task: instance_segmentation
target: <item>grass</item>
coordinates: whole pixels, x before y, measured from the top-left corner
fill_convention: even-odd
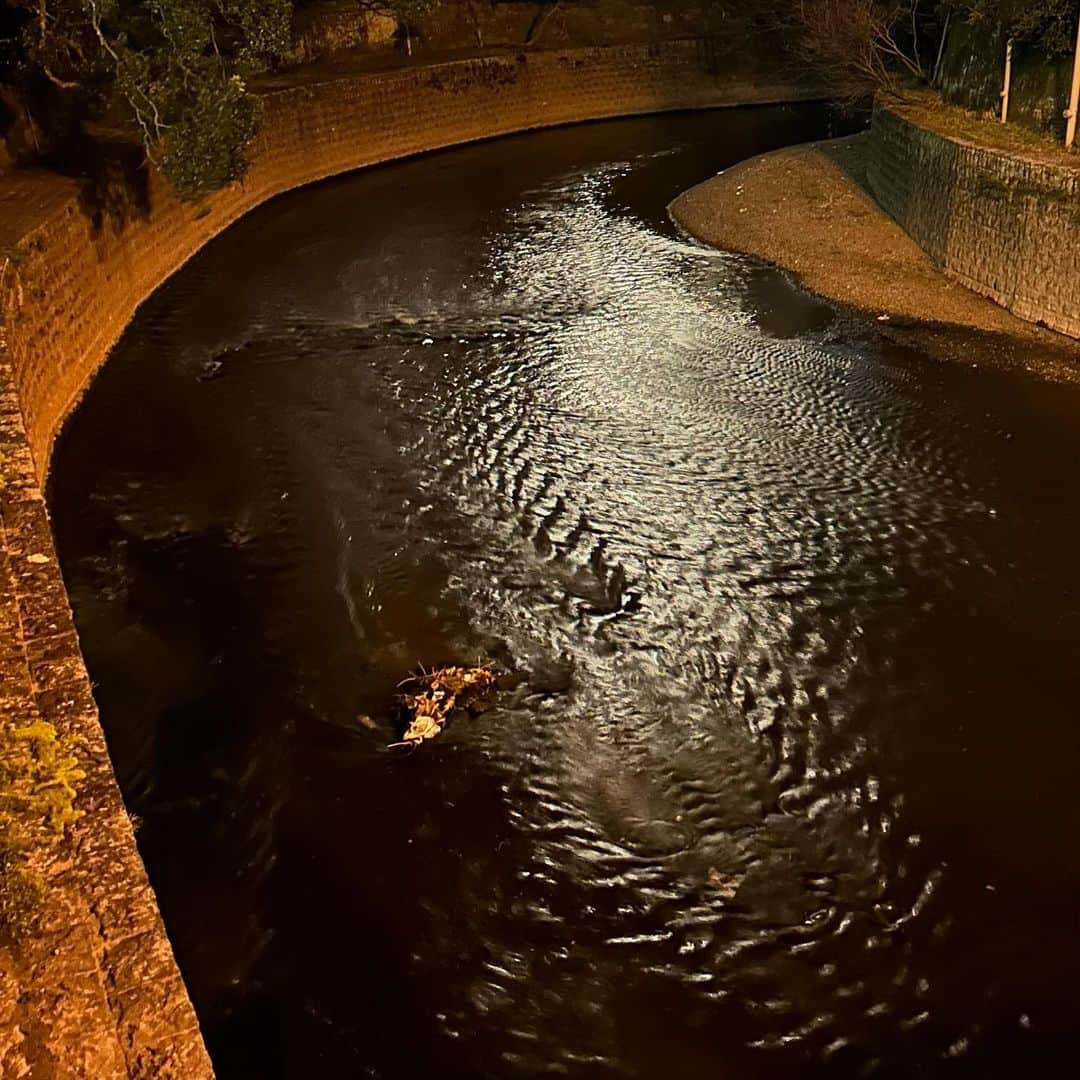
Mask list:
[[[19,678],[15,678],[14,702],[0,699],[0,932],[17,938],[28,930],[39,907],[44,888],[31,866],[31,854],[36,863],[61,843],[68,826],[82,814],[74,806],[78,784],[85,776],[72,749],[64,745],[55,727],[26,709],[3,707],[12,704],[19,705]],[[9,675],[4,666],[18,667],[23,661],[17,649],[0,656],[0,680]],[[0,497],[3,493],[5,466],[9,458],[8,447],[0,444]]]
[[[936,92],[924,90],[905,91],[900,98],[889,103],[889,107],[906,119],[946,137],[1046,164],[1080,170],[1080,154],[1076,149],[1068,150],[1050,134],[1032,130],[1013,123],[1004,124],[992,117],[971,112],[945,102]]]
[[[75,756],[62,743],[54,726],[40,719],[26,723],[0,721],[0,930],[18,938],[27,931],[40,904],[43,887],[28,863],[29,853],[52,850],[61,842],[67,827],[82,815],[74,806],[78,784],[85,776]]]
[[[10,853],[0,852],[0,931],[16,940],[26,935],[32,927],[34,918],[40,907],[42,896],[42,886],[37,876],[27,869],[24,860]]]

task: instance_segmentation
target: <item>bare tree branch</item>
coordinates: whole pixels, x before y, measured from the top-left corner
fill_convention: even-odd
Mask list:
[[[830,75],[834,81],[857,92],[859,87],[896,93],[898,72],[920,80],[925,78],[918,47],[919,0],[797,0],[786,22],[787,29],[794,30],[795,51],[808,63]],[[909,19],[912,27],[910,47],[898,37]]]

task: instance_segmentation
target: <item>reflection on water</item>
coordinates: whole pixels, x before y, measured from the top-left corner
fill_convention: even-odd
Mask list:
[[[1071,1006],[1079,971],[1075,692],[1080,610],[1077,393],[1070,388],[929,365],[829,331],[830,312],[753,263],[681,241],[663,221],[663,206],[681,188],[739,157],[821,129],[818,111],[760,110],[613,123],[505,140],[358,175],[275,202],[214,244],[147,305],[65,433],[56,457],[52,502],[66,572],[114,755],[164,913],[222,1077],[482,1077],[1063,1076],[1080,1064]],[[421,755],[387,754],[393,685],[414,664],[470,659],[491,654],[524,676],[484,717],[459,722]]]

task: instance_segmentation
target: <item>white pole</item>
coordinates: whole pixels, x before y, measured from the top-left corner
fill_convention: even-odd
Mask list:
[[[1013,39],[1009,38],[1007,42],[1003,90],[1001,93],[1002,104],[1001,109],[1001,123],[1007,122],[1011,84],[1013,45]]]
[[[1074,144],[1076,136],[1078,115],[1078,108],[1080,108],[1080,24],[1078,24],[1077,45],[1075,54],[1069,106],[1065,114],[1067,121],[1065,144],[1067,148],[1071,148]]]
[[[941,70],[951,18],[951,10],[947,12],[939,44],[939,48],[932,78],[932,85],[936,86],[939,85]]]

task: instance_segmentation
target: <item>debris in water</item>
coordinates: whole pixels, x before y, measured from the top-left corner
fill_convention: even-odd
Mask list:
[[[744,875],[723,874],[716,867],[710,867],[707,876],[707,882],[723,899],[730,900],[735,898]]]
[[[399,688],[414,687],[400,694],[399,700],[405,714],[411,719],[400,741],[390,744],[390,748],[415,747],[438,736],[454,710],[465,706],[490,693],[497,681],[496,672],[488,664],[473,667],[451,666],[439,668],[410,677],[399,684]]]

